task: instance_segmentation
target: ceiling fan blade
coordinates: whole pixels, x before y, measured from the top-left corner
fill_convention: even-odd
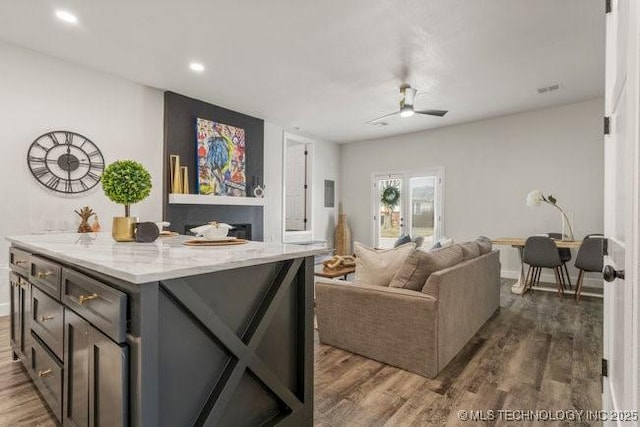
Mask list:
[[[415,111],[415,113],[420,114],[435,116],[442,117],[449,112],[447,111],[449,110],[418,110],[420,111]]]
[[[399,114],[399,111],[396,112],[392,113],[391,113],[375,119],[369,121],[364,124],[374,124],[388,118],[393,116]]]

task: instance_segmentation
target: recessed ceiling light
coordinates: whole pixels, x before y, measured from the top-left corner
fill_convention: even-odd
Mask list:
[[[56,17],[61,20],[67,23],[71,24],[75,24],[79,21],[78,20],[77,16],[67,11],[63,10],[57,10],[55,13]]]
[[[205,68],[203,64],[195,62],[191,62],[189,66],[191,70],[195,71],[196,72],[203,72]]]

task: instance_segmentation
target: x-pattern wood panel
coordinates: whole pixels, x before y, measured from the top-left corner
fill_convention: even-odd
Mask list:
[[[303,258],[282,262],[279,271],[252,317],[246,329],[240,338],[219,316],[189,285],[184,278],[161,282],[162,289],[170,296],[181,310],[198,321],[207,332],[234,357],[227,365],[220,379],[212,390],[195,423],[199,426],[213,426],[218,425],[244,374],[248,370],[285,405],[293,414],[303,407],[303,403],[256,354],[256,350],[286,294],[301,269]]]

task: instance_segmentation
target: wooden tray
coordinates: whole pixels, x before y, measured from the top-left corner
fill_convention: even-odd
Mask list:
[[[172,237],[179,236],[179,233],[170,231],[162,231],[159,233],[159,237]]]
[[[250,241],[243,239],[232,239],[209,241],[211,240],[193,239],[183,242],[183,245],[199,247],[214,246],[224,246],[239,245],[248,243]]]

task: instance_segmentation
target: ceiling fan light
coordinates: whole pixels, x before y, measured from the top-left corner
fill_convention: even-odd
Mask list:
[[[414,110],[410,107],[403,107],[401,111],[400,112],[400,116],[404,118],[413,116],[415,114]]]

